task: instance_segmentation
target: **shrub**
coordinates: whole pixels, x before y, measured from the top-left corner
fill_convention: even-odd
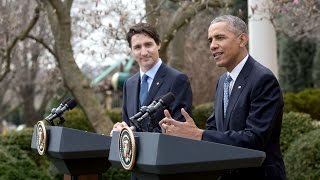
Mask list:
[[[1,142],[1,143],[5,145],[15,145],[19,147],[20,149],[29,151],[31,148],[31,142],[33,130],[33,128],[26,128],[20,131],[8,131],[6,134],[2,135]]]
[[[213,104],[211,103],[204,103],[206,104],[201,104],[195,107],[192,112],[192,116],[196,124],[199,128],[205,128],[205,125],[208,118],[209,118],[213,111]]]
[[[91,132],[95,132],[95,131],[90,122],[86,117],[84,113],[81,109],[77,108],[74,108],[74,109],[70,111],[65,113],[64,117],[66,121],[65,122],[63,125],[65,127],[67,127],[81,130]]]
[[[2,139],[0,143],[4,145],[5,146],[15,146],[20,149],[24,151],[34,162],[38,166],[45,168],[48,166],[48,162],[46,158],[46,157],[38,155],[37,152],[32,151],[31,148],[31,142],[33,130],[33,128],[26,128],[20,131],[10,131],[2,136],[1,139]]]
[[[283,154],[285,153],[289,146],[292,141],[296,139],[303,134],[315,129],[316,127],[312,124],[312,120],[309,114],[299,113],[295,112],[291,112],[289,113],[285,113],[283,116],[282,128],[281,133],[280,140],[281,150]]]
[[[131,174],[129,173],[131,172],[124,169],[112,167],[110,167],[107,172],[102,175],[103,180],[104,179],[111,180],[130,180]]]
[[[284,96],[285,107],[284,105],[285,112],[295,111],[296,112],[301,112],[305,113],[310,114],[313,119],[320,120],[320,105],[319,107],[320,101],[320,89],[306,89],[296,94],[290,93],[286,93]]]
[[[31,180],[35,179],[44,180],[50,179],[50,178],[47,173],[43,168],[39,168],[30,158],[27,154],[26,151],[21,150],[18,146],[12,145],[8,145],[6,146],[0,145],[0,179],[13,180]]]
[[[287,92],[289,93],[285,93],[283,97],[284,99],[284,112],[288,112],[286,113],[293,112],[299,112],[298,108],[297,110],[296,94],[291,92]]]
[[[292,143],[286,153],[284,157],[285,165],[286,163],[286,168],[287,176],[289,180],[299,180],[303,179],[314,180],[318,180],[320,176],[320,128],[310,132],[302,136]]]
[[[110,110],[108,110],[106,111],[106,115],[110,117],[110,118],[113,122],[114,123],[123,121],[122,120],[122,109],[120,108],[114,108]]]

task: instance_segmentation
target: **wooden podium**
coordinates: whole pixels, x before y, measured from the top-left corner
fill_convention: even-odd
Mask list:
[[[159,133],[135,132],[137,151],[135,164],[132,170],[132,176],[139,180],[158,180],[163,179],[167,180],[180,179],[211,179],[219,179],[220,176],[233,169],[252,167],[257,167],[261,165],[265,158],[265,153],[260,151],[243,148],[211,142],[192,140],[163,134]],[[122,167],[119,156],[118,144],[119,134],[118,132],[114,132],[112,137],[109,160],[113,166]]]
[[[110,165],[111,165],[108,159],[110,149],[111,137],[89,132],[69,128],[54,126],[46,126],[47,140],[47,149],[45,154],[54,165],[61,173],[65,174],[63,179],[78,180],[97,180],[102,179],[101,174],[109,169]],[[36,125],[34,128],[32,140],[31,144],[31,148],[35,151],[37,151],[37,142]]]

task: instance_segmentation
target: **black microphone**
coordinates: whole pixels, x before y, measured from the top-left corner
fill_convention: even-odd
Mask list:
[[[50,118],[56,114],[56,111],[60,111],[61,107],[62,109],[63,107],[67,102],[71,100],[72,99],[68,98],[62,102],[57,108],[53,108],[50,113],[45,119],[52,119]]]
[[[153,106],[158,102],[154,101],[148,106],[142,106],[139,111],[139,112],[134,115],[133,116],[129,118],[130,122],[130,126],[132,126],[132,125],[136,127],[137,128],[139,128],[140,127],[138,123],[137,124],[137,119],[139,118],[146,113],[149,106]]]
[[[68,98],[62,102],[57,108],[53,108],[51,111],[51,115],[55,114],[57,111],[61,111],[59,110],[64,107],[64,105],[70,101],[72,99]]]
[[[153,101],[149,106],[142,106],[139,111],[139,112],[134,115],[128,119],[132,120],[135,120],[139,118],[147,112],[147,109],[151,107],[152,106],[156,105],[157,101]]]
[[[160,98],[158,102],[154,105],[151,106],[151,105],[148,106],[145,113],[139,118],[137,120],[139,123],[145,119],[150,117],[156,112],[160,109],[164,110],[166,108],[175,100],[175,97],[173,93],[171,91]]]
[[[68,99],[66,100],[62,103],[60,104],[58,108],[54,109],[52,109],[51,114],[45,118],[50,124],[53,124],[52,121],[53,120],[58,117],[61,117],[65,111],[73,109],[77,104],[77,102],[73,99]]]

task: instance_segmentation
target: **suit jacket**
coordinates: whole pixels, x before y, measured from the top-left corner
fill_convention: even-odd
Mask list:
[[[280,149],[280,137],[283,109],[283,100],[282,93],[277,80],[271,71],[259,63],[250,56],[249,57],[243,68],[235,81],[230,97],[225,119],[223,114],[223,87],[224,81],[227,75],[226,73],[221,76],[217,84],[214,106],[214,111],[207,121],[207,127],[203,134],[202,140],[210,141],[247,148],[264,151],[266,154],[266,158],[261,167],[255,168],[240,169],[228,175],[232,178],[232,176],[241,177],[248,179],[285,179],[285,169]]]
[[[169,105],[169,110],[173,118],[179,121],[185,121],[181,113],[181,108],[185,108],[188,113],[191,113],[192,107],[192,92],[190,84],[188,77],[184,74],[162,63],[157,72],[152,83],[143,106],[147,106],[155,100],[159,100],[161,97],[171,91],[175,96],[175,101]],[[131,77],[127,80],[123,89],[123,99],[122,118],[127,124],[131,124],[129,118],[139,112],[140,107],[139,107],[140,77],[140,73],[137,73]],[[150,131],[161,132],[161,128],[157,123],[164,118],[163,110],[158,110],[151,119],[147,119],[142,122],[142,128],[136,131]],[[150,123],[154,124],[156,128],[152,130],[148,129]]]

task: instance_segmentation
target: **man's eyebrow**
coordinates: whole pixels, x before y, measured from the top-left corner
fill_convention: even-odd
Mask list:
[[[137,45],[133,45],[132,47],[138,47],[142,45],[139,44],[135,44]]]
[[[219,33],[217,34],[215,34],[214,37],[223,36],[227,36],[225,34]]]

